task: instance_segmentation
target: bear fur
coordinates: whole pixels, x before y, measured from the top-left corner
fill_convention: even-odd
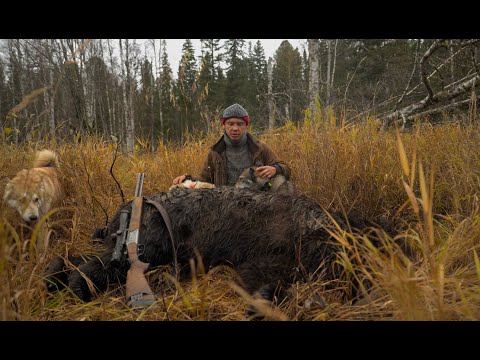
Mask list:
[[[315,201],[307,196],[265,192],[229,187],[221,187],[213,189],[194,189],[178,188],[151,196],[151,199],[163,205],[169,215],[174,233],[175,251],[162,217],[155,207],[144,202],[139,244],[145,249],[138,259],[153,266],[173,264],[175,254],[182,274],[188,274],[190,267],[189,261],[200,255],[206,269],[219,265],[229,265],[235,269],[239,277],[239,284],[252,294],[258,294],[270,301],[290,283],[306,274],[323,273],[330,279],[339,279],[342,269],[334,262],[340,249],[339,243],[331,237],[329,230],[336,229],[333,220],[342,228],[348,230],[349,226],[364,227],[363,223],[348,223],[338,214],[329,214]],[[107,228],[105,234],[106,251],[100,256],[90,258],[78,268],[91,280],[98,291],[105,291],[110,283],[125,283],[129,265],[127,260],[120,266],[115,267],[110,264],[114,243],[111,236],[119,227],[119,214],[124,207],[131,208],[131,201],[122,205]],[[76,269],[67,276],[62,273],[72,291],[80,298],[86,301],[91,300],[92,295],[83,276]],[[48,267],[48,281],[52,283],[52,274],[64,270],[64,264],[57,259]]]

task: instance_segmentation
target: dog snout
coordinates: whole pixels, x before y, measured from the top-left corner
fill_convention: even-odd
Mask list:
[[[29,215],[28,219],[30,222],[34,222],[34,221],[38,220],[38,216],[33,214],[31,215]]]

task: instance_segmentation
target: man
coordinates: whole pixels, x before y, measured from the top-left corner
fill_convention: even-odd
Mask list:
[[[213,183],[215,186],[230,185],[234,185],[237,181],[239,176],[246,167],[253,166],[258,166],[257,171],[257,175],[262,178],[271,178],[278,174],[283,174],[287,180],[290,176],[290,169],[286,163],[280,159],[268,145],[259,141],[246,130],[250,120],[247,112],[240,104],[233,104],[225,109],[222,116],[222,122],[224,130],[224,135],[210,149],[200,175],[196,180]],[[172,180],[174,185],[182,183],[185,179],[187,175],[181,175]]]

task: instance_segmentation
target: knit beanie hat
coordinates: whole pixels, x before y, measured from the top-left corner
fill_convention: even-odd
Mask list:
[[[226,119],[231,118],[240,118],[244,120],[246,124],[247,127],[249,123],[249,117],[247,111],[240,105],[236,103],[224,109],[224,111],[222,117],[222,124],[224,124]]]

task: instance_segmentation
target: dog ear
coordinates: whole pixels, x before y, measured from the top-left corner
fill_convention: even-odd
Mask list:
[[[253,167],[250,167],[249,169],[250,175],[253,179],[255,177],[255,173],[256,169]]]

